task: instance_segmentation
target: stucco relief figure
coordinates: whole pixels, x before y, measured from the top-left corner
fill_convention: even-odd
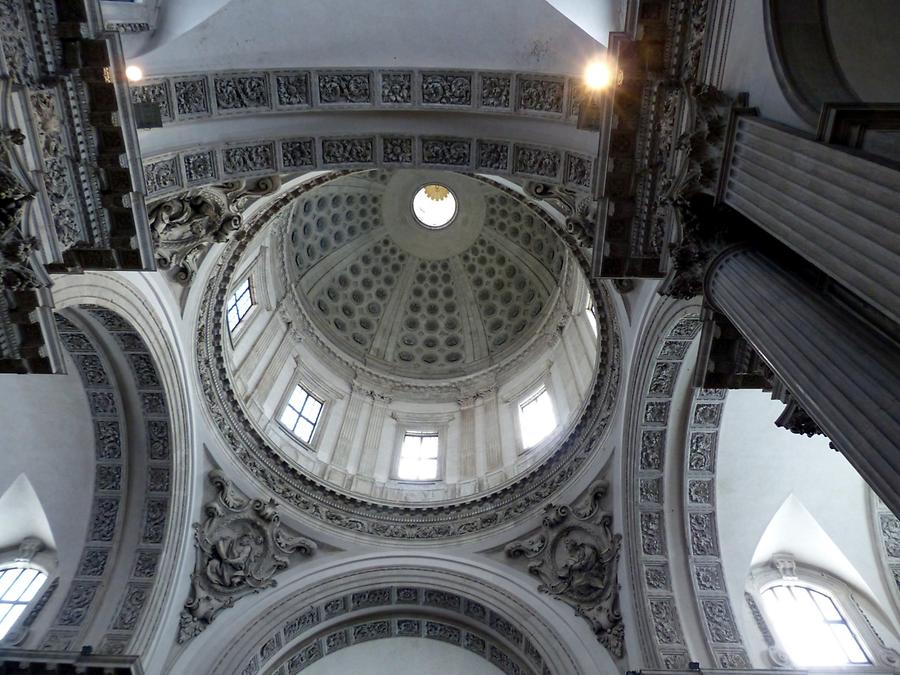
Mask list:
[[[272,500],[248,499],[239,494],[220,471],[211,471],[209,477],[218,494],[205,508],[206,521],[194,525],[197,555],[190,593],[181,615],[178,640],[181,644],[204,630],[221,611],[231,606],[243,596],[277,585],[273,575],[290,565],[290,554],[313,555],[317,545],[311,540],[296,536],[281,525],[276,503]]]
[[[540,579],[539,589],[572,606],[576,613],[588,621],[598,639],[613,656],[620,657],[624,654],[624,628],[618,606],[617,568],[622,536],[611,532],[611,515],[600,507],[600,501],[607,491],[607,482],[599,481],[592,486],[583,502],[575,506],[548,504],[540,533],[528,539],[511,543],[506,548],[506,554],[513,558],[523,557],[534,561],[528,565],[528,571]]]
[[[235,587],[240,585],[248,575],[248,569],[255,557],[253,553],[253,544],[262,545],[263,541],[261,537],[255,539],[251,534],[245,534],[238,537],[224,538],[215,543],[213,553],[214,557],[210,560],[206,568],[207,577],[214,583],[224,587]]]

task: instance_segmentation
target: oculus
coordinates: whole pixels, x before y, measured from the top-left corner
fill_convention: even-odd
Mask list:
[[[413,198],[412,205],[414,216],[420,224],[429,229],[440,229],[449,225],[455,217],[457,212],[457,199],[451,190],[443,185],[435,183],[425,185],[418,189]]]

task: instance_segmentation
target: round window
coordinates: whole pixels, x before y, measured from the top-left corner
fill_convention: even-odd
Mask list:
[[[413,212],[419,223],[428,228],[433,229],[443,228],[451,223],[457,213],[457,201],[452,191],[444,185],[434,183],[422,186],[415,194],[412,202]]]

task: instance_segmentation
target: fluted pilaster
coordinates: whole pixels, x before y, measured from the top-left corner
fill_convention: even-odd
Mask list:
[[[837,147],[822,143],[773,123],[749,115],[738,119],[723,192],[724,202],[754,222],[812,263],[900,324],[900,172]]]

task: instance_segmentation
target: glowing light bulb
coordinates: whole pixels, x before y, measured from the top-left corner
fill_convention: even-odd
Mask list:
[[[610,68],[605,62],[599,61],[592,61],[587,65],[584,75],[585,84],[592,90],[598,90],[608,87],[612,81],[612,73]]]
[[[131,82],[135,82],[140,81],[143,77],[143,72],[141,68],[135,65],[131,65],[126,67],[125,72],[126,78]]]

